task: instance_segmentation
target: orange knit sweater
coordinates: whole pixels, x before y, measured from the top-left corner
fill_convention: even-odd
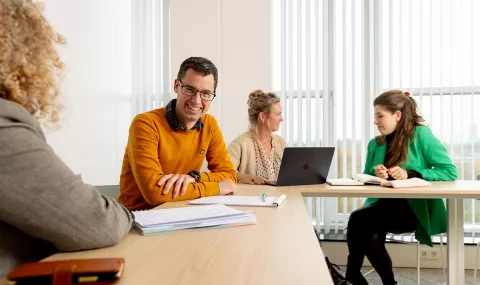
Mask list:
[[[120,194],[118,201],[131,210],[149,209],[165,202],[193,199],[205,196],[219,195],[219,188],[217,183],[228,178],[236,183],[236,174],[232,163],[230,159],[219,127],[215,119],[211,115],[205,114],[201,117],[205,125],[200,130],[178,131],[173,131],[167,121],[165,108],[161,108],[152,111],[137,115],[130,126],[128,142],[126,148],[120,178]],[[162,191],[166,183],[160,187],[156,184],[164,174],[186,174],[192,170],[200,170],[206,157],[210,173],[203,172],[199,183],[193,183],[189,184],[185,195],[173,199],[172,190],[163,196]]]

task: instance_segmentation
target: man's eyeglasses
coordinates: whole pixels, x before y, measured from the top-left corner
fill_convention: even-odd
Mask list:
[[[182,93],[185,95],[190,96],[194,96],[198,93],[200,93],[200,96],[202,100],[207,101],[211,101],[215,98],[216,94],[207,90],[201,91],[199,91],[189,86],[183,86],[182,82],[179,79],[179,85],[180,83]]]

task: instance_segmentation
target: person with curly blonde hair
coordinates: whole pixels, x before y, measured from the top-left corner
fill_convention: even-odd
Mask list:
[[[0,97],[18,103],[34,116],[43,118],[55,123],[58,119],[58,106],[57,98],[59,94],[58,85],[63,67],[53,43],[64,44],[64,40],[60,35],[56,34],[35,6],[25,1],[3,1],[0,12],[2,16],[0,22],[2,28],[0,32],[0,74]],[[18,16],[23,13],[22,17]]]
[[[25,0],[0,0],[0,7],[0,257],[0,279],[21,263],[39,260],[58,251],[73,251],[105,247],[115,244],[129,232],[133,220],[130,212],[112,198],[104,196],[94,187],[83,183],[80,176],[74,174],[57,156],[47,143],[39,121],[49,125],[58,121],[58,110],[59,82],[61,78],[63,64],[59,57],[54,45],[64,43],[63,38],[55,33],[42,14],[40,7]]]

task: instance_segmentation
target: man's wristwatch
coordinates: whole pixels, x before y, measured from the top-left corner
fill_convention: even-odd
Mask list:
[[[193,170],[189,172],[188,175],[194,178],[196,182],[200,182],[200,172],[196,170]]]

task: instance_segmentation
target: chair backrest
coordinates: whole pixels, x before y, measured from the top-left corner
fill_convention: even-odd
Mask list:
[[[119,195],[119,185],[104,185],[95,187],[103,194],[114,198],[117,199]]]

